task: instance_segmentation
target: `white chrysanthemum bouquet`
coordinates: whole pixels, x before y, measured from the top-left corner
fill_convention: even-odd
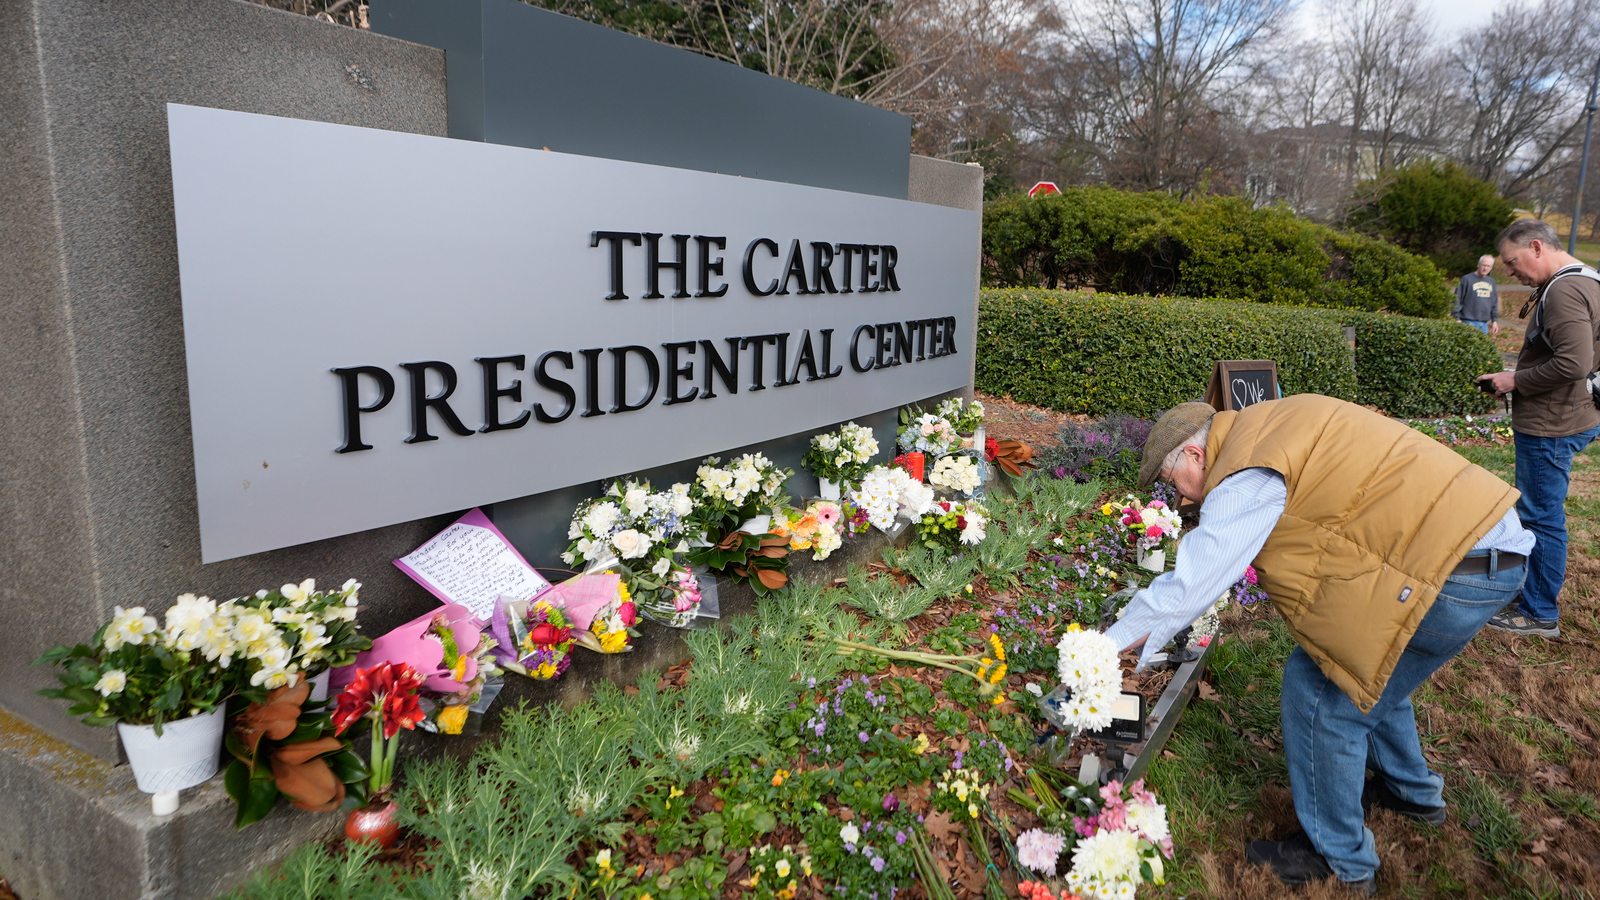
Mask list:
[[[929,483],[971,497],[982,482],[976,461],[973,457],[958,454],[940,457],[929,476]]]
[[[880,447],[871,429],[849,421],[837,431],[813,436],[810,448],[802,460],[802,465],[815,476],[842,486],[854,484],[868,471],[872,459],[879,453]]]
[[[1063,856],[1071,859],[1064,876],[1067,888],[1087,900],[1131,900],[1142,883],[1164,884],[1164,859],[1172,859],[1173,852],[1166,810],[1141,779],[1127,786],[1113,780],[1095,792],[1086,786],[1070,787],[1060,797],[1036,773],[1028,773],[1038,800],[1013,789],[1009,796],[1035,811],[1045,827],[1026,830],[1017,837],[1018,862],[1037,876],[1055,879]],[[1023,882],[1023,897],[1035,895],[1040,883]]]
[[[1058,642],[1058,671],[1061,685],[1070,692],[1068,697],[1053,704],[1052,709],[1068,728],[1075,730],[1097,730],[1109,726],[1112,721],[1111,709],[1121,690],[1121,673],[1117,658],[1119,649],[1112,640],[1102,633],[1083,629],[1076,623],[1071,623]]]
[[[914,519],[922,516],[934,503],[934,489],[918,481],[901,468],[880,466],[870,471],[863,477],[861,485],[849,495],[853,503],[867,514],[870,524],[884,531],[890,530],[899,515]]]

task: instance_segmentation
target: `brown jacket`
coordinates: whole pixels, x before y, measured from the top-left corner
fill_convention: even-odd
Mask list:
[[[1596,409],[1585,384],[1586,376],[1595,370],[1600,354],[1600,282],[1576,274],[1551,281],[1528,322],[1527,334],[1516,363],[1513,426],[1516,431],[1540,437],[1563,437],[1583,432],[1600,424],[1600,409]]]
[[[1252,467],[1267,467],[1283,475],[1287,491],[1285,510],[1254,562],[1262,585],[1297,640],[1324,673],[1366,713],[1377,702],[1407,644],[1456,564],[1514,505],[1519,493],[1490,473],[1410,427],[1347,402],[1318,395],[1304,394],[1215,414],[1207,442],[1206,494],[1230,474]]]

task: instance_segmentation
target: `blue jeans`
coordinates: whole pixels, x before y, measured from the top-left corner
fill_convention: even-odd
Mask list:
[[[1557,622],[1559,615],[1557,599],[1564,582],[1567,559],[1567,536],[1565,502],[1568,494],[1572,457],[1595,440],[1600,431],[1598,427],[1567,437],[1542,437],[1515,432],[1515,467],[1516,485],[1522,494],[1515,507],[1523,526],[1537,535],[1537,542],[1530,556],[1527,582],[1517,611],[1526,617],[1544,622]]]
[[[1375,874],[1379,861],[1372,832],[1365,827],[1361,798],[1366,768],[1373,769],[1399,798],[1424,806],[1444,806],[1442,777],[1430,770],[1422,753],[1410,694],[1437,670],[1460,652],[1495,612],[1512,600],[1524,583],[1525,564],[1490,575],[1450,576],[1402,654],[1377,704],[1366,716],[1341,689],[1325,677],[1303,648],[1294,649],[1285,667],[1280,700],[1284,746],[1294,803],[1301,827],[1341,881],[1360,881]]]
[[[1488,330],[1488,325],[1487,321],[1461,319],[1460,322],[1468,325],[1483,333],[1487,334]]]

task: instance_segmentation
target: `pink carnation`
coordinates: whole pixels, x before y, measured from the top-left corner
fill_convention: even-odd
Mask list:
[[[1024,832],[1018,836],[1016,844],[1018,861],[1027,869],[1045,876],[1055,876],[1058,860],[1065,845],[1064,837],[1035,828]]]
[[[1252,585],[1259,583],[1257,573],[1253,566],[1248,564],[1244,577]]]

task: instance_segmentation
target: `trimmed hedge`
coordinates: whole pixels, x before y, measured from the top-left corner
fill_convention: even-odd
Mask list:
[[[998,287],[1090,287],[1117,293],[1249,298],[1262,303],[1394,311],[1410,315],[1445,317],[1453,300],[1434,264],[1385,241],[1318,225],[1280,208],[1255,209],[1241,198],[1212,197],[1183,201],[1159,193],[1133,193],[1093,186],[1035,199],[1022,196],[985,205],[982,248],[984,285]]]
[[[1020,289],[992,289],[981,292],[975,386],[985,392],[1071,413],[1102,415],[1117,412],[1152,418],[1175,404],[1202,397],[1217,359],[1271,359],[1277,361],[1283,394],[1312,392],[1372,405],[1395,415],[1416,416],[1485,412],[1493,401],[1470,384],[1474,375],[1500,369],[1500,360],[1487,336],[1457,323],[1345,310],[1278,307],[1259,304]],[[1358,352],[1352,357],[1342,328],[1356,327]]]

